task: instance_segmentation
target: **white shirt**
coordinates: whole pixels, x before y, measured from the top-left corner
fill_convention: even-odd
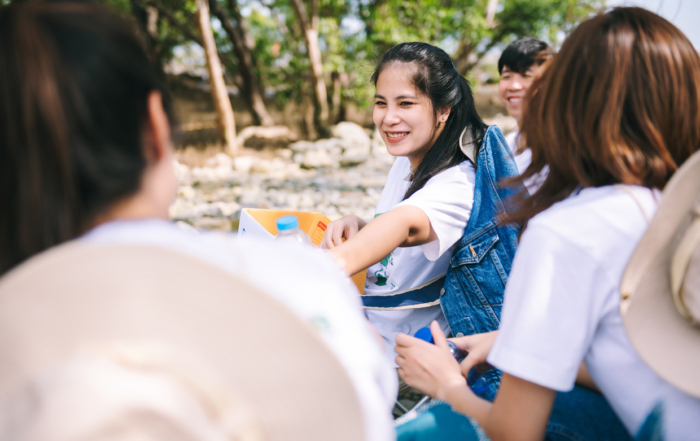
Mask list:
[[[519,174],[522,175],[532,162],[532,153],[529,147],[526,147],[522,152],[518,153],[519,130],[515,130],[507,135],[505,137],[513,155]],[[546,166],[540,173],[525,180],[524,183],[530,194],[534,194],[541,185],[546,177],[548,172],[548,166]]]
[[[138,244],[159,246],[183,252],[211,263],[239,276],[244,277],[282,303],[314,328],[343,365],[355,388],[364,418],[367,440],[383,441],[395,439],[392,411],[398,387],[395,371],[385,357],[366,323],[357,292],[335,263],[320,249],[248,238],[243,242],[234,240],[232,236],[219,233],[200,234],[182,230],[170,222],[158,219],[116,221],[101,225],[84,235],[80,240],[98,244]]]
[[[382,295],[399,292],[422,286],[446,274],[455,244],[461,237],[471,213],[474,194],[475,172],[471,162],[465,161],[434,176],[419,190],[402,202],[403,198],[411,182],[407,179],[410,174],[410,161],[404,157],[398,157],[391,169],[376,208],[376,214],[385,213],[398,206],[409,205],[420,208],[427,216],[438,239],[422,246],[397,248],[384,260],[368,268],[365,294]],[[400,310],[365,310],[368,318],[385,340],[387,356],[393,361],[396,356],[394,349],[396,336],[401,332],[412,335],[419,329],[430,324],[432,320],[437,320],[446,334],[451,332],[439,304],[426,307]]]
[[[517,152],[518,148],[519,130],[515,130],[504,136],[509,146],[514,157],[519,174],[522,175],[527,168],[530,164],[532,158],[531,151],[528,147],[519,153]]]
[[[528,223],[515,256],[505,293],[499,334],[487,360],[506,373],[554,390],[565,391],[572,390],[580,363],[584,360],[592,377],[630,433],[634,435],[657,402],[664,401],[664,427],[667,440],[696,440],[700,431],[700,400],[684,394],[660,378],[642,361],[629,342],[620,314],[619,287],[628,260],[647,227],[648,222],[638,204],[624,189],[608,186],[599,188],[588,188],[533,217]],[[653,215],[659,193],[642,187],[628,187],[644,207],[649,217]]]

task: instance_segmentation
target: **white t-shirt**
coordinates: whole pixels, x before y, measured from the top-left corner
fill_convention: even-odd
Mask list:
[[[519,136],[519,130],[515,130],[507,135],[505,137],[513,155],[519,174],[522,175],[532,162],[532,153],[529,147],[517,154]],[[530,194],[534,194],[541,185],[547,175],[548,169],[546,165],[542,172],[525,180],[524,183]]]
[[[530,164],[532,159],[531,150],[527,148],[518,154],[517,152],[518,146],[519,130],[515,130],[504,136],[509,146],[514,157],[519,174],[523,175],[523,173],[527,168]]]
[[[461,238],[471,212],[474,194],[475,172],[471,162],[465,161],[434,176],[421,189],[402,202],[409,185],[410,163],[406,157],[398,157],[391,169],[376,208],[376,214],[385,213],[398,206],[407,205],[418,207],[426,214],[438,239],[422,246],[397,248],[384,260],[368,268],[365,294],[382,295],[399,292],[422,286],[446,274],[455,244]],[[412,335],[419,329],[430,324],[432,320],[437,320],[446,334],[451,332],[439,304],[420,308],[397,310],[365,310],[368,318],[385,340],[387,356],[393,361],[396,356],[394,351],[396,335],[401,332]]]
[[[635,199],[623,189],[613,186],[597,188],[587,188],[532,218],[522,236],[507,283],[499,333],[488,359],[491,364],[512,375],[554,390],[567,391],[573,387],[580,364],[584,360],[592,377],[628,430],[634,435],[657,402],[664,401],[666,440],[696,440],[700,434],[700,400],[684,394],[660,378],[642,361],[629,342],[620,313],[619,288],[624,270],[633,251],[649,223]],[[650,218],[655,210],[659,192],[640,187],[628,187],[644,207]]]
[[[159,246],[179,251],[209,262],[246,279],[275,298],[316,329],[344,367],[354,386],[361,406],[368,440],[382,441],[395,439],[392,411],[398,387],[395,371],[382,352],[363,315],[361,303],[356,291],[347,278],[325,252],[314,248],[248,238],[243,242],[234,240],[232,236],[219,233],[199,233],[182,230],[169,221],[157,219],[116,221],[101,225],[84,235],[80,241],[99,244],[138,244]]]

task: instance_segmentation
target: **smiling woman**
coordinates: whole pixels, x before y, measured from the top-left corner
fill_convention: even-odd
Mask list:
[[[402,332],[411,334],[436,319],[447,333],[449,329],[439,304],[440,293],[452,252],[469,219],[474,199],[475,166],[473,162],[477,155],[486,131],[486,126],[476,112],[470,85],[456,71],[449,56],[439,48],[423,43],[404,43],[393,48],[384,55],[372,78],[376,88],[373,118],[390,154],[397,157],[388,177],[376,209],[377,217],[368,223],[356,216],[346,216],[330,224],[322,242],[351,274],[369,267],[363,299],[368,317],[386,343],[387,356],[393,360],[396,335]]]

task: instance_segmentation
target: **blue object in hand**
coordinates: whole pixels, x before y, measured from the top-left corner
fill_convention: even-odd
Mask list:
[[[456,345],[452,342],[448,340],[447,342],[451,353],[458,363],[461,363],[468,354],[468,352],[463,350]],[[426,327],[422,327],[415,333],[414,337],[421,339],[429,343],[434,344],[434,340],[430,328]]]
[[[475,394],[480,395],[484,393],[488,393],[489,389],[488,385],[480,373],[476,373],[476,369],[472,369],[467,376],[467,383]],[[460,348],[454,343],[448,340],[447,342],[451,353],[458,363],[461,363],[468,354],[468,352]],[[435,344],[430,327],[422,327],[414,335],[414,337],[425,341],[432,344]]]

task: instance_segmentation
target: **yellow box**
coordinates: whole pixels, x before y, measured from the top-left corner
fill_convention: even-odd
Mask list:
[[[308,234],[313,244],[317,246],[320,245],[327,227],[330,222],[329,218],[319,212],[308,212],[285,210],[279,210],[246,208],[241,211],[241,216],[238,231],[239,235],[246,235],[274,238],[277,233],[276,220],[283,216],[293,215],[297,217],[300,229]],[[361,295],[364,291],[364,287],[366,276],[366,270],[351,276]]]

